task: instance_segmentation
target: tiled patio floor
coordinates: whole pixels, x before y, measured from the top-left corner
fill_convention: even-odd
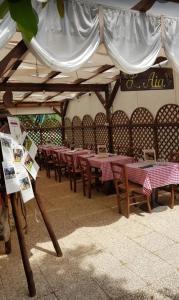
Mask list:
[[[76,300],[137,299],[170,299],[175,300],[179,299],[179,204],[172,210],[165,206],[158,207],[150,214],[137,210],[127,219],[117,213],[116,200],[115,195],[107,196],[101,193],[94,193],[91,200],[82,196],[82,188],[78,185],[79,189],[76,194],[70,191],[68,182],[56,183],[54,178],[48,179],[42,171],[38,180],[39,191],[60,244],[63,252],[63,258],[57,258],[43,222],[38,212],[36,213],[34,207],[34,200],[27,204],[28,218],[28,226],[27,243],[29,251],[30,261],[33,271],[36,284],[37,294],[36,299],[53,300],[57,299]],[[29,299],[26,281],[22,265],[15,231],[12,231],[12,255],[0,255],[0,300],[9,299],[14,300]],[[1,241],[0,250],[3,254],[3,245]]]

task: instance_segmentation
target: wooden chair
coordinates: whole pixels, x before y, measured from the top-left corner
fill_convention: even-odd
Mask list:
[[[92,169],[88,160],[89,159],[80,156],[78,157],[79,161],[79,165],[82,175],[83,189],[83,193],[85,197],[86,195],[86,190],[87,188],[87,192],[88,198],[91,198],[91,193],[93,180],[95,180],[95,186],[97,187],[98,184],[100,179],[101,174],[98,174],[94,172],[92,172]]]
[[[175,204],[176,194],[179,194],[179,185],[171,185],[167,186],[160,188],[160,191],[164,191],[170,193],[171,195],[170,199],[169,200],[169,206],[172,210],[173,209]],[[170,162],[174,162],[179,163],[179,151],[175,152],[171,152],[170,155],[169,160]]]
[[[131,206],[135,206],[139,204],[147,203],[148,209],[151,214],[151,207],[150,203],[151,199],[150,196],[144,194],[143,191],[143,187],[140,185],[130,182],[128,179],[127,169],[126,169],[125,165],[121,165],[120,163],[115,162],[111,162],[111,166],[114,178],[114,182],[117,196],[117,201],[119,213],[121,213],[121,201],[125,201],[127,213],[126,216],[128,218],[130,214],[130,208]]]
[[[52,155],[48,153],[49,152],[44,149],[43,152],[43,154],[45,166],[47,177],[49,177],[50,179],[51,175],[51,170],[55,170],[54,163],[52,157]]]
[[[78,191],[77,190],[77,181],[81,180],[81,170],[75,166],[75,164],[74,160],[73,155],[72,155],[65,153],[65,158],[67,165],[68,172],[70,184],[70,189],[75,191],[74,192]],[[73,188],[74,185],[74,190]]]
[[[57,153],[54,151],[52,151],[52,158],[54,166],[55,176],[55,180],[59,179],[58,180],[60,183],[62,180],[62,175],[66,173],[67,165],[66,163],[61,160],[60,159],[58,153]]]

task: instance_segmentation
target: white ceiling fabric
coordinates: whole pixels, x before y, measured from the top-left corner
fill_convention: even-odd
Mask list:
[[[16,24],[12,19],[9,13],[7,13],[4,18],[0,20],[0,48],[3,48],[16,31]],[[2,2],[1,0],[0,4]]]
[[[161,42],[160,33],[161,24],[160,19],[152,16],[146,16],[137,12],[125,10],[111,9],[104,9],[104,41],[109,54],[112,58],[115,64],[124,72],[132,74],[142,72],[146,70],[151,67],[154,63],[158,55],[161,48]]]
[[[39,59],[52,69],[63,72],[71,72],[79,69],[92,55],[96,50],[100,42],[99,26],[98,13],[98,8],[96,5],[92,6],[87,3],[83,3],[83,1],[70,1],[72,0],[65,1],[65,13],[64,18],[60,18],[57,8],[55,0],[50,0],[39,14],[39,23],[37,36],[32,39],[30,46],[33,51]]]

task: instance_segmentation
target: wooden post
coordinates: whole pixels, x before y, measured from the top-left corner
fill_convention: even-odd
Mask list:
[[[19,198],[15,197],[15,194],[11,194],[10,196],[12,208],[13,215],[16,227],[19,243],[21,254],[23,264],[27,280],[29,292],[30,297],[34,297],[36,294],[36,290],[32,272],[29,261],[28,257],[27,248],[26,250],[25,240],[21,224],[19,212],[18,207],[18,199]]]
[[[105,101],[106,103],[105,107],[106,111],[106,115],[108,126],[108,135],[109,151],[111,153],[113,153],[114,149],[113,144],[112,127],[111,122],[111,107],[109,103],[110,98],[109,95],[109,91],[106,91],[105,94]]]
[[[60,257],[62,256],[62,252],[58,242],[55,234],[49,221],[46,213],[41,200],[40,197],[36,191],[36,184],[34,180],[32,181],[32,185],[36,201],[40,211],[45,224],[48,232],[53,244],[56,251],[57,256]]]

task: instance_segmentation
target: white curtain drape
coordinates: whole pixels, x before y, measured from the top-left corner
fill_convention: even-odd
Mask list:
[[[55,0],[50,0],[42,10],[39,15],[39,20],[38,33],[36,37],[32,39],[30,46],[32,50],[36,55],[42,61],[53,70],[64,72],[70,72],[79,69],[91,56],[97,48],[100,42],[98,11],[97,6],[89,5],[91,4],[78,0],[77,1],[71,0],[64,0],[65,10],[65,14],[63,18],[60,18],[57,8]]]
[[[139,73],[144,71],[151,67],[154,63],[156,59],[161,48],[160,29],[161,25],[160,18],[145,15],[138,12],[124,10],[110,9],[103,9],[104,13],[104,42],[109,54],[112,58],[115,64],[123,71],[127,73],[132,74]]]
[[[178,72],[179,72],[179,19],[163,18],[163,39],[164,49],[167,57],[171,62],[173,66],[174,69]]]
[[[49,0],[43,10],[41,4],[38,0],[33,0],[32,3],[39,16],[39,23],[37,36],[33,38],[30,44],[31,50],[42,62],[53,70],[64,72],[71,72],[79,69],[83,64],[87,62],[100,44],[100,37],[104,38],[103,42],[107,50],[115,65],[121,70],[127,73],[132,74],[142,72],[150,68],[154,63],[163,45],[167,58],[172,62],[174,68],[179,72],[179,18],[164,17],[151,15],[125,9],[106,7],[107,0],[102,7],[103,0],[64,0],[65,10],[65,14],[62,19],[59,15],[55,0]],[[11,18],[8,12],[2,21],[0,19],[0,48],[4,47],[8,40],[12,37],[16,30],[16,24]],[[100,6],[93,1],[100,1]],[[110,0],[112,1],[117,4],[117,0]],[[100,19],[99,16],[99,7],[101,7],[100,12]]]
[[[7,13],[4,18],[0,20],[0,48],[4,47],[8,41],[13,35],[16,31],[16,24],[11,18],[9,13]],[[1,4],[2,0],[0,3]]]

